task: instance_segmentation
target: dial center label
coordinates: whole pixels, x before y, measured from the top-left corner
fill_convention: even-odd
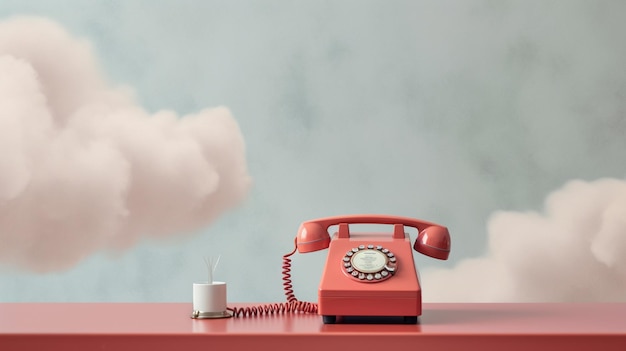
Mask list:
[[[362,250],[354,254],[351,259],[351,263],[354,268],[361,272],[368,273],[373,273],[381,271],[387,263],[387,256],[383,253],[377,250],[369,249],[365,249],[367,250]]]

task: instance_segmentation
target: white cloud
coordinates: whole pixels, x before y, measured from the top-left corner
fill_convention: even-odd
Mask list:
[[[150,114],[135,103],[129,89],[112,87],[101,74],[89,44],[72,36],[54,22],[40,18],[16,17],[0,23],[0,243],[0,262],[36,271],[53,271],[70,267],[89,255],[99,250],[128,248],[143,237],[160,237],[190,232],[207,224],[225,211],[237,204],[246,196],[250,181],[246,166],[244,142],[238,126],[228,109],[223,107],[208,109],[184,117],[168,110]]]
[[[488,302],[559,302],[626,301],[626,194],[626,181],[614,179],[601,179],[593,182],[571,181],[547,197],[544,213],[496,212],[488,222],[489,250],[485,256],[461,261],[452,269],[437,269],[424,271],[422,276],[425,301]]]

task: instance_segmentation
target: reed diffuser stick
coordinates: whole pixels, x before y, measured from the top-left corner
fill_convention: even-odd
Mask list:
[[[214,272],[216,269],[221,257],[221,255],[219,255],[215,261],[216,262],[213,262],[213,258],[209,258],[205,257],[203,258],[208,270],[208,283],[211,284],[214,282],[213,277]]]

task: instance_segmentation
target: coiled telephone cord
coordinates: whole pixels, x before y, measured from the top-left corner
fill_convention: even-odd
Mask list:
[[[291,271],[291,260],[289,257],[295,253],[297,249],[297,241],[294,240],[294,249],[290,253],[283,255],[283,264],[282,268],[283,282],[283,286],[287,302],[283,303],[275,303],[246,307],[228,307],[227,310],[231,311],[233,316],[236,317],[264,315],[286,313],[318,313],[318,306],[316,303],[300,301],[295,296],[293,290],[290,271]]]

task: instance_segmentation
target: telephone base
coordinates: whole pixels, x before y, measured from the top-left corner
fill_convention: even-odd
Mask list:
[[[418,316],[345,316],[323,315],[322,318],[324,324],[334,324],[338,322],[344,324],[418,324]]]

